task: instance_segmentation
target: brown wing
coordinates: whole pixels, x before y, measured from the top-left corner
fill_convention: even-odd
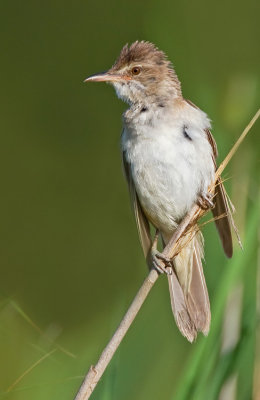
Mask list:
[[[127,161],[123,151],[123,162],[125,174],[128,184],[130,195],[131,200],[134,211],[138,232],[143,251],[148,264],[149,266],[150,262],[149,258],[152,242],[149,223],[143,211],[137,195],[132,177],[130,164]]]
[[[233,248],[231,230],[231,217],[232,219],[230,208],[227,200],[227,196],[221,178],[218,178],[215,189],[215,206],[212,211],[215,218],[215,223],[221,239],[224,251],[228,258],[232,257],[233,252]]]
[[[232,257],[233,252],[233,248],[231,230],[231,225],[233,220],[231,211],[228,203],[227,198],[226,192],[220,176],[216,182],[214,202],[215,202],[215,206],[212,211],[215,218],[216,225],[222,244],[225,253],[228,258]],[[211,145],[213,154],[213,161],[215,165],[215,169],[217,169],[216,159],[218,155],[217,146],[214,138],[209,129],[206,129],[205,132],[207,136],[208,140]],[[188,100],[185,101],[193,107],[198,109],[198,107]]]

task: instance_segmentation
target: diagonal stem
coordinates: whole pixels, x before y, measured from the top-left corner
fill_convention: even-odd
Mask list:
[[[131,325],[154,284],[159,276],[158,272],[154,269],[152,269],[146,278],[125,315],[108,344],[103,351],[96,365],[95,366],[91,366],[74,400],[87,400],[92,393],[121,342]],[[189,228],[194,225],[197,221],[205,212],[198,205],[194,205],[190,211],[178,226],[169,242],[163,251],[163,255],[169,258],[173,258],[178,252],[178,241],[180,237],[184,236]],[[260,115],[260,111],[259,109],[253,118],[245,129],[240,137],[216,172],[214,181],[209,189],[209,193],[213,194],[216,182],[226,166],[249,131]]]
[[[130,327],[146,298],[159,276],[158,272],[154,269],[152,269],[146,278],[125,315],[119,325],[111,339],[103,351],[96,365],[95,366],[91,366],[74,400],[87,400],[90,396],[112,358],[119,345]],[[199,209],[198,205],[191,210],[195,210],[187,214],[176,230],[170,243],[174,247],[177,241],[182,235],[190,224],[192,224],[193,219]],[[172,249],[167,245],[163,252],[166,257],[172,257]]]

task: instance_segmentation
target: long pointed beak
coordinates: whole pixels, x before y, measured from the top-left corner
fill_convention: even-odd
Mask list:
[[[108,72],[104,72],[104,73],[95,74],[90,76],[83,81],[86,82],[115,82],[125,80],[129,80],[132,78],[125,76],[124,76],[117,74],[113,74]]]

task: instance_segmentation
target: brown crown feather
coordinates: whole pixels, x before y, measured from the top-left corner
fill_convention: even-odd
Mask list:
[[[120,69],[125,65],[129,64],[133,62],[143,62],[148,60],[158,65],[166,65],[171,68],[171,64],[164,52],[159,50],[154,44],[146,41],[136,41],[129,46],[126,44],[121,51],[118,58],[113,66],[114,69]]]

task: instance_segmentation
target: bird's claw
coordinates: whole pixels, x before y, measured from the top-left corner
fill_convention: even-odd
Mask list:
[[[201,195],[199,196],[197,202],[198,205],[204,210],[206,210],[214,208],[214,202],[212,201],[213,197],[210,193],[205,193],[207,194]]]
[[[152,253],[152,261],[155,268],[159,273],[164,273],[168,275],[171,275],[172,273],[172,263],[170,259],[158,251],[157,250],[153,250]]]

